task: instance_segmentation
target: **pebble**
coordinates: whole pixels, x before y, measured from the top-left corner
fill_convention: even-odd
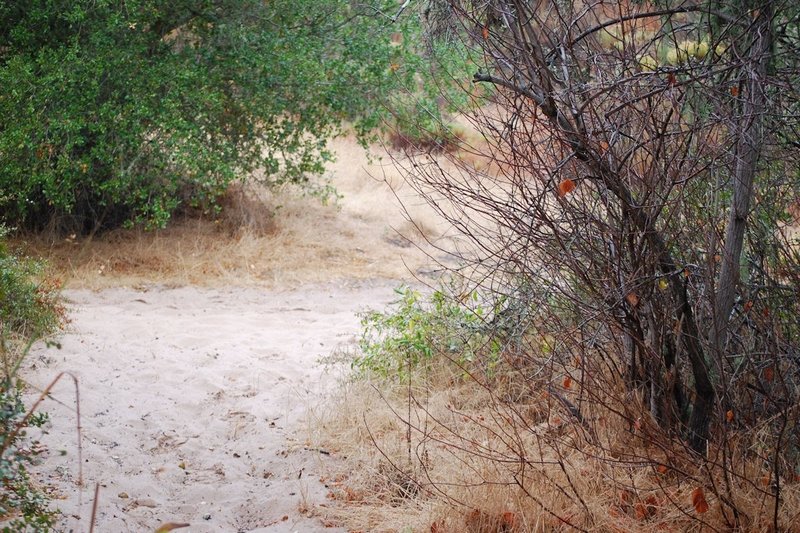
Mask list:
[[[135,502],[137,506],[152,508],[156,508],[158,505],[156,501],[152,499],[148,498],[143,498],[145,499],[137,499]]]

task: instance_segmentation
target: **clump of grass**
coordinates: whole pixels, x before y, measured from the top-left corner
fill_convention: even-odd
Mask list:
[[[435,154],[440,153],[454,152],[460,148],[465,139],[464,129],[456,125],[447,126],[439,125],[435,128],[418,128],[395,129],[388,134],[388,141],[392,149],[402,152],[418,152]]]

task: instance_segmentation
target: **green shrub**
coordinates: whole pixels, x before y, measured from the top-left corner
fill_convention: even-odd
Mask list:
[[[392,310],[384,312],[369,312],[362,316],[362,332],[359,345],[362,354],[354,360],[353,367],[362,374],[373,374],[386,378],[408,379],[411,372],[436,364],[437,358],[443,358],[465,366],[476,362],[485,370],[490,370],[496,361],[500,345],[490,335],[485,323],[486,311],[477,301],[477,293],[470,293],[466,299],[475,306],[467,305],[459,299],[451,296],[444,290],[438,290],[424,298],[420,292],[407,287],[401,287],[395,290],[400,297]]]
[[[25,432],[25,427],[40,427],[47,419],[46,413],[29,414],[22,400],[24,384],[15,377],[19,366],[33,341],[55,331],[62,325],[64,314],[58,298],[57,285],[41,281],[42,264],[19,256],[9,251],[3,240],[6,231],[0,225],[0,354],[3,366],[0,381],[0,527],[2,532],[37,531],[50,531],[55,515],[49,508],[47,495],[30,476],[27,469],[36,458],[36,443],[30,442]]]
[[[159,227],[181,206],[211,208],[228,186],[260,169],[268,186],[290,183],[314,187],[309,177],[320,173],[331,156],[325,140],[341,132],[344,124],[351,124],[364,142],[387,118],[386,104],[398,94],[416,91],[426,73],[419,17],[410,9],[400,17],[396,0],[372,0],[357,3],[346,0],[132,0],[122,3],[105,0],[82,0],[66,3],[38,0],[23,3],[0,0],[0,158],[0,220],[33,228],[49,225],[72,232],[90,232],[101,227],[138,223]],[[421,98],[432,98],[429,90]]]
[[[21,423],[28,427],[41,427],[47,420],[47,415],[43,413],[34,413],[25,421],[27,411],[21,397],[23,392],[9,380],[4,382],[0,388],[0,436],[2,443],[0,458],[0,520],[0,531],[7,533],[26,531],[51,531],[56,513],[49,508],[49,499],[46,493],[30,475],[27,469],[35,460],[38,453],[36,443],[31,443],[20,427]]]
[[[63,310],[59,302],[57,283],[42,279],[43,263],[24,258],[10,252],[2,240],[3,232],[0,226],[0,337],[4,343],[19,341],[25,342],[42,337],[58,329],[63,321]]]

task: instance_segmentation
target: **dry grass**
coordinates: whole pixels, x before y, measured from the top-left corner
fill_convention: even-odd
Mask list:
[[[20,237],[14,244],[30,254],[46,257],[69,287],[97,288],[158,283],[168,285],[200,284],[204,285],[247,284],[288,286],[340,278],[384,278],[403,279],[429,271],[426,241],[442,238],[446,231],[433,213],[404,186],[402,177],[388,160],[370,159],[352,139],[340,139],[332,144],[339,159],[329,167],[331,183],[343,197],[331,205],[325,205],[315,197],[303,197],[295,189],[271,193],[257,187],[234,188],[222,202],[223,212],[217,217],[175,219],[167,229],[157,231],[117,230],[85,241],[78,238],[55,241],[43,236]],[[404,202],[415,223],[410,223],[398,200]]]
[[[611,405],[615,390],[608,393],[609,408],[586,409],[588,429],[581,426],[544,387],[528,386],[527,395],[510,387],[521,380],[510,373],[480,383],[467,379],[459,368],[445,364],[432,375],[422,376],[410,390],[404,385],[364,381],[347,381],[338,400],[322,418],[316,443],[343,459],[341,473],[329,480],[331,498],[344,505],[330,507],[338,522],[352,531],[472,532],[477,533],[571,531],[653,532],[658,531],[728,531],[719,497],[730,497],[742,514],[742,531],[772,531],[773,501],[769,468],[752,457],[749,449],[759,443],[745,435],[731,434],[731,441],[723,445],[734,448],[733,476],[724,477],[721,466],[700,466],[685,449],[658,436],[658,431],[645,419],[635,427],[612,411],[647,413],[635,400]],[[781,480],[782,502],[778,513],[784,531],[800,531],[800,483],[791,476]],[[710,509],[700,514],[695,505],[699,487]],[[561,387],[561,393],[575,400],[579,392],[573,382],[569,392]]]
[[[311,445],[329,451],[342,460],[342,472],[327,479],[333,501],[328,511],[351,531],[489,532],[556,531],[695,531],[723,529],[720,503],[706,490],[710,511],[698,516],[692,504],[692,492],[700,486],[725,485],[718,471],[705,472],[679,451],[645,438],[647,428],[631,431],[627,421],[600,407],[591,413],[594,439],[549,395],[530,385],[520,388],[512,373],[497,376],[489,387],[466,379],[458,367],[444,365],[413,388],[410,402],[408,388],[385,382],[348,381],[325,412],[318,412]],[[244,284],[289,286],[341,278],[405,278],[431,269],[426,241],[451,238],[447,229],[409,187],[404,187],[401,173],[388,161],[370,161],[354,141],[346,139],[333,143],[339,160],[330,166],[332,183],[343,197],[332,206],[289,190],[274,194],[255,188],[234,190],[223,202],[223,214],[217,218],[185,218],[160,231],[118,230],[86,242],[75,238],[56,242],[33,236],[16,243],[32,254],[46,256],[69,287],[98,288],[139,284],[200,285]],[[737,505],[749,515],[748,531],[767,531],[772,515],[769,472],[744,454],[752,442],[737,442],[745,479],[732,480]],[[800,486],[795,479],[783,480],[782,524],[800,532]],[[459,154],[481,172],[493,174],[492,162],[470,151]],[[411,223],[398,203],[398,197],[415,221]],[[621,413],[637,408],[634,403],[618,407]]]

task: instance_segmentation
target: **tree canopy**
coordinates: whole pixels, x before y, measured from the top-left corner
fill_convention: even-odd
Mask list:
[[[351,124],[362,137],[377,126],[385,112],[382,103],[399,87],[413,86],[420,56],[409,52],[418,41],[419,18],[405,17],[395,1],[301,0],[180,0],[82,1],[38,0],[24,2],[0,0],[0,218],[9,223],[36,228],[48,226],[82,232],[125,223],[163,225],[178,205],[201,204],[218,196],[230,183],[262,168],[269,184],[288,182],[308,184],[308,173],[319,173],[330,154],[325,150],[325,140],[340,131],[343,123]]]

